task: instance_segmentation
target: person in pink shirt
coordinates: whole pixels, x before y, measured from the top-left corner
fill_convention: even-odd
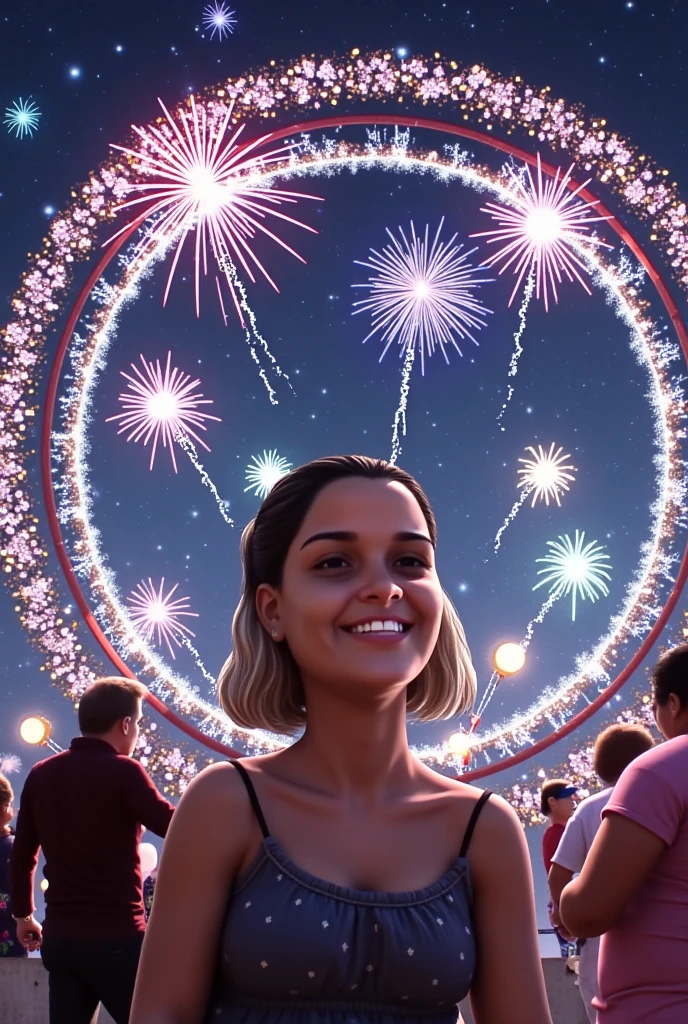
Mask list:
[[[580,875],[563,889],[559,910],[562,920],[571,933],[583,938],[602,935],[599,966],[598,1024],[646,1024],[649,1020],[669,1024],[685,1024],[688,1019],[688,643],[665,653],[653,670],[654,711],[658,728],[668,741],[639,756],[623,773],[602,813],[602,823]]]

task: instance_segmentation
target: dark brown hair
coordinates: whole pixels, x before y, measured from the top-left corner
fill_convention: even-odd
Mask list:
[[[4,775],[0,774],[0,808],[8,806],[12,804],[14,797],[14,793],[11,785],[8,779]]]
[[[256,613],[256,591],[262,583],[279,588],[288,551],[317,495],[329,484],[351,477],[400,483],[414,496],[423,514],[431,541],[436,545],[437,526],[428,498],[416,480],[404,470],[383,460],[357,455],[324,457],[297,468],[279,480],[265,499],[255,519],[244,529],[241,540],[241,554],[244,574],[242,593],[232,624],[232,651],[220,672],[217,691],[221,705],[235,724],[246,729],[260,728],[279,733],[293,733],[306,722],[305,699],[299,671],[285,642],[275,643],[267,635]],[[475,695],[475,674],[460,619],[449,597],[445,594],[439,638],[427,665],[408,688],[407,707],[423,721],[459,715],[471,706]]]
[[[541,791],[541,814],[546,817],[550,814],[550,809],[548,803],[550,797],[556,797],[559,790],[563,788],[570,787],[571,783],[561,779],[556,779],[552,780],[547,780],[543,785]]]
[[[593,766],[596,773],[602,781],[611,785],[615,784],[625,769],[633,760],[653,747],[654,741],[650,731],[643,726],[621,723],[616,723],[604,730],[597,738],[594,745]]]
[[[84,735],[96,736],[104,735],[118,722],[125,718],[137,716],[137,702],[143,699],[147,691],[145,686],[139,682],[122,677],[105,677],[94,682],[81,696],[78,707],[78,718],[80,731]]]
[[[682,644],[664,653],[656,664],[652,673],[653,695],[657,705],[666,706],[671,693],[677,694],[683,709],[688,703],[688,644]]]

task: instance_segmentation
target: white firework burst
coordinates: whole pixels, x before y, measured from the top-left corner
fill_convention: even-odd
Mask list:
[[[553,441],[548,452],[539,444],[537,450],[530,445],[525,451],[532,453],[532,458],[518,458],[523,465],[518,471],[519,479],[518,486],[526,491],[529,496],[532,492],[532,508],[538,500],[544,500],[548,506],[551,499],[561,506],[560,496],[562,492],[569,490],[570,485],[575,479],[576,468],[568,462],[570,454],[563,454],[563,447],[556,448]]]
[[[0,754],[0,774],[7,775],[21,771],[22,765],[21,759],[17,755],[11,754]]]
[[[268,451],[264,450],[261,456],[253,456],[246,470],[245,477],[248,485],[243,492],[253,491],[256,496],[262,499],[266,497],[277,482],[291,470],[292,464],[282,457],[278,456],[277,449]]]
[[[185,617],[198,617],[197,613],[190,611],[189,597],[173,598],[179,584],[175,584],[165,595],[164,590],[165,581],[163,576],[157,591],[151,579],[140,582],[127,598],[130,609],[131,618],[136,628],[147,641],[155,639],[160,647],[165,642],[174,660],[175,656],[172,642],[180,648],[185,637],[196,636],[181,620]]]
[[[574,542],[569,535],[560,536],[557,541],[547,541],[551,553],[536,561],[540,563],[545,563],[546,567],[536,573],[544,578],[533,587],[533,591],[544,585],[550,585],[550,597],[554,600],[571,595],[572,599],[572,620],[575,622],[577,597],[595,602],[601,595],[608,596],[609,592],[607,581],[611,581],[609,557],[604,548],[595,541],[585,542],[585,532],[576,530]]]
[[[412,222],[410,240],[399,227],[401,241],[387,228],[391,242],[379,252],[373,249],[369,261],[354,261],[374,272],[367,283],[352,286],[370,291],[369,297],[354,303],[354,314],[370,311],[373,329],[365,338],[364,343],[379,332],[384,345],[380,361],[395,340],[400,344],[400,357],[420,351],[422,373],[426,354],[430,357],[438,346],[448,363],[447,345],[463,355],[457,339],[467,338],[477,345],[472,332],[486,326],[484,316],[492,312],[477,301],[474,292],[477,287],[491,279],[475,276],[482,270],[466,262],[475,249],[463,253],[463,245],[455,245],[456,233],[447,241],[440,241],[444,221],[443,217],[432,242],[427,224],[424,235],[417,235]]]
[[[204,8],[203,19],[203,24],[206,29],[211,29],[210,38],[212,39],[216,32],[220,41],[226,35],[232,34],[237,23],[234,11],[229,8],[225,3],[215,0],[215,3],[209,5]]]

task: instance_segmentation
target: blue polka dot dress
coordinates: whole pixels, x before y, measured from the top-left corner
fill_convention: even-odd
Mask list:
[[[458,858],[442,878],[422,890],[403,892],[376,892],[346,888],[319,879],[295,865],[270,834],[248,773],[239,762],[232,762],[241,774],[263,833],[263,841],[254,861],[232,891],[223,928],[218,975],[204,1024],[457,1024],[459,1002],[467,996],[475,968],[476,952],[471,911],[472,891],[467,851],[475,822],[490,793],[484,793],[476,804]]]

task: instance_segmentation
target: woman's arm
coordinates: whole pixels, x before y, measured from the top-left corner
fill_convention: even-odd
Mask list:
[[[500,798],[492,796],[479,817],[469,854],[475,890],[474,913],[477,947],[477,968],[471,991],[471,1006],[477,1024],[552,1024],[540,961],[530,861],[524,835],[515,812]]]
[[[129,1024],[200,1024],[206,1010],[218,958],[218,945],[229,894],[251,833],[252,819],[244,788],[236,770],[226,763],[208,768],[191,783],[174,814],[164,846],[156,886],[154,903],[144,942]]]
[[[617,813],[612,813],[605,817],[593,843],[580,875],[566,886],[562,892],[559,910],[565,926],[571,933],[581,938],[595,937],[604,933],[612,927],[639,887],[666,848],[666,844],[660,837],[634,821]]]

